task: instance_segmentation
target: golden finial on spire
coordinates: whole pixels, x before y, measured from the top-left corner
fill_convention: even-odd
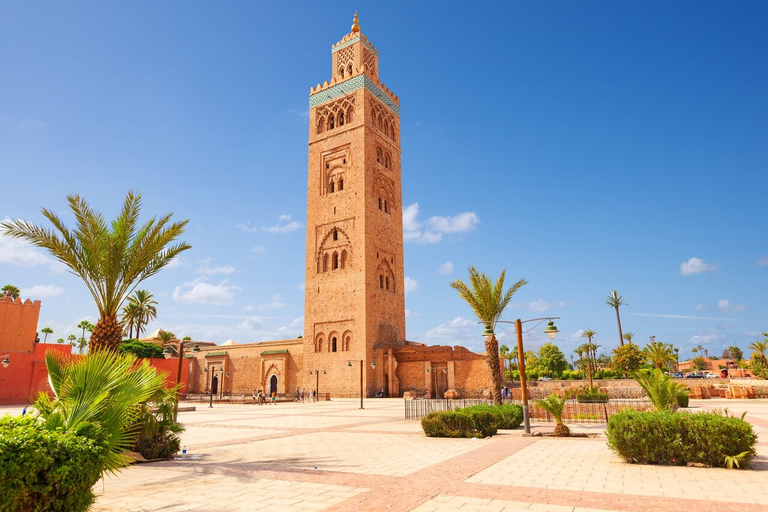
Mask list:
[[[352,24],[351,31],[354,33],[359,33],[360,31],[360,27],[358,21],[358,17],[357,12],[356,10],[354,17],[353,26]]]

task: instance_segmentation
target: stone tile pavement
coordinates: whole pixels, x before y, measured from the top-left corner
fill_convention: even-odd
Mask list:
[[[739,414],[744,410],[760,436],[754,469],[740,471],[704,468],[655,467],[625,464],[606,447],[604,437],[568,439],[524,437],[521,431],[501,431],[497,436],[482,440],[425,438],[418,421],[404,420],[402,399],[368,399],[362,411],[357,400],[337,400],[312,404],[282,403],[276,406],[233,405],[199,406],[197,411],[179,414],[187,430],[182,436],[188,452],[187,459],[135,465],[96,484],[94,512],[190,511],[220,512],[271,511],[494,511],[585,512],[608,511],[768,511],[768,400],[732,401],[691,401],[694,411],[722,407]],[[603,427],[588,425],[573,429],[602,435]],[[552,424],[538,424],[533,430],[551,431]],[[0,413],[20,411],[0,409]]]

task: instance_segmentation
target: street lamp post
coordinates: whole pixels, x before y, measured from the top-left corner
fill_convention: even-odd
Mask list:
[[[523,344],[523,337],[522,324],[537,321],[541,322],[548,321],[547,326],[544,331],[552,340],[559,331],[552,320],[557,319],[561,317],[545,317],[525,320],[518,319],[514,322],[497,320],[492,322],[485,321],[480,323],[486,324],[486,329],[483,333],[484,336],[493,336],[493,323],[514,323],[516,330],[521,388],[521,400],[523,408],[523,418],[525,433],[530,434],[529,408],[527,394],[527,384],[525,368],[525,354]]]
[[[364,387],[363,376],[363,367],[366,360],[360,360],[360,409],[364,409],[363,401],[364,395],[364,390],[363,385]],[[376,365],[376,361],[371,361],[371,369],[375,369]],[[348,367],[352,368],[352,361],[348,361]]]
[[[209,404],[209,408],[212,408],[213,395],[212,384],[214,378],[215,378],[217,370],[221,374],[219,375],[223,375],[224,369],[223,367],[219,367],[218,370],[215,366],[211,366],[211,376],[209,390],[210,399]],[[208,373],[208,367],[204,368],[204,373]]]
[[[320,370],[315,368],[314,372],[316,379],[315,396],[318,401],[319,399],[319,378]],[[310,376],[311,374],[312,376],[313,372],[311,369],[309,372]],[[325,370],[323,370],[323,374],[327,374]]]
[[[0,356],[3,357],[2,361],[0,364],[2,364],[3,368],[7,368],[10,364],[9,354],[4,356]]]

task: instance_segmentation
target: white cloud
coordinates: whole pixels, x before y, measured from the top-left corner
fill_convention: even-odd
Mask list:
[[[266,252],[266,248],[263,246],[254,246],[251,251],[253,253],[262,253]]]
[[[663,314],[630,313],[625,313],[632,316],[637,316],[657,318],[681,319],[700,320],[732,321],[740,321],[739,319],[716,317],[707,317],[691,315]]]
[[[273,309],[281,308],[289,306],[284,302],[279,294],[274,295],[269,303],[263,304],[256,306],[250,304],[244,309],[247,311]]]
[[[768,266],[768,255],[766,255],[758,259],[757,264],[757,266],[761,267],[764,266]]]
[[[224,282],[218,285],[213,285],[209,283],[202,281],[203,277],[183,284],[175,288],[172,297],[174,301],[185,303],[195,303],[215,305],[232,305],[235,293],[242,288],[234,285],[228,285]]]
[[[222,266],[220,267],[204,267],[198,268],[197,272],[201,274],[207,275],[226,274],[231,274],[235,272],[235,268],[231,266]]]
[[[524,309],[528,309],[537,312],[544,312],[549,310],[555,307],[562,307],[566,306],[566,303],[562,301],[559,301],[555,303],[550,303],[542,299],[538,299],[528,303],[518,303],[512,304],[512,308]]]
[[[438,339],[467,339],[473,336],[479,336],[481,329],[476,321],[466,319],[460,316],[452,320],[446,324],[442,324],[432,329],[428,330],[425,334],[425,338]]]
[[[586,330],[580,329],[575,332],[568,335],[568,338],[574,340],[583,338],[583,334]]]
[[[410,293],[415,292],[418,288],[418,286],[416,280],[406,276],[404,279],[404,292],[407,296]]]
[[[23,121],[19,124],[19,129],[24,130],[40,130],[46,128],[46,123],[32,118],[28,118]]]
[[[237,325],[237,329],[244,330],[248,330],[259,329],[263,327],[263,318],[256,316],[249,316],[244,321]]]
[[[288,112],[299,117],[306,118],[308,118],[309,114],[309,110],[300,110],[292,108],[288,110]]]
[[[453,273],[455,269],[454,265],[452,262],[448,261],[440,266],[438,270],[438,273],[445,275],[447,275]]]
[[[406,309],[405,312],[405,319],[412,318],[420,316],[416,313],[408,309]]]
[[[274,226],[270,227],[263,227],[262,230],[266,232],[275,234],[278,233],[286,233],[294,231],[303,227],[303,224],[297,221],[291,221],[291,215],[283,214],[278,217],[278,224]]]
[[[181,256],[176,256],[163,268],[165,269],[169,269],[178,268],[183,266],[187,264]]]
[[[418,220],[419,210],[419,203],[414,203],[403,208],[403,219],[404,241],[414,241],[424,244],[434,244],[439,243],[442,239],[444,234],[454,234],[467,232],[475,228],[479,221],[479,217],[473,212],[465,212],[449,216],[434,216],[429,218],[425,223]]]
[[[56,271],[63,270],[63,265],[58,262],[37,249],[32,245],[25,241],[4,235],[0,235],[0,263],[5,264],[27,267],[44,266]],[[6,218],[2,221],[9,221],[12,219]]]
[[[746,311],[748,309],[745,305],[739,304],[732,304],[726,299],[720,299],[715,306],[711,306],[703,304],[696,305],[696,309],[699,311],[716,310],[722,312],[729,312],[734,313]]]
[[[234,226],[235,228],[240,230],[244,232],[251,232],[251,233],[260,231],[259,230],[259,228],[250,226],[250,225],[249,221],[245,223],[239,223]]]
[[[20,289],[20,295],[23,297],[27,297],[33,300],[42,299],[58,296],[64,292],[63,288],[53,285],[36,285],[29,288]]]
[[[727,336],[718,329],[716,328],[711,328],[711,329],[700,331],[695,335],[690,338],[689,342],[695,346],[700,345],[707,345],[714,344],[719,345],[727,340]]]
[[[693,275],[701,273],[709,273],[714,272],[718,269],[719,265],[718,263],[714,264],[708,264],[702,259],[696,257],[692,257],[686,262],[681,263],[680,268],[680,275]]]

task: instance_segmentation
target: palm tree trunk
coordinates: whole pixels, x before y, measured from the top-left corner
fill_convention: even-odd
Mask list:
[[[501,405],[502,402],[501,397],[502,379],[498,349],[498,343],[494,334],[490,336],[486,336],[486,342],[485,340],[487,361],[491,373],[492,385],[492,396],[495,405]]]
[[[91,351],[102,349],[106,349],[117,350],[122,339],[122,330],[117,319],[117,314],[109,316],[104,316],[100,317],[95,327],[94,327],[90,341],[90,347]]]
[[[620,342],[620,346],[624,345],[623,341],[623,337],[621,325],[620,320],[619,309],[617,306],[616,311],[617,320],[619,335]]]

